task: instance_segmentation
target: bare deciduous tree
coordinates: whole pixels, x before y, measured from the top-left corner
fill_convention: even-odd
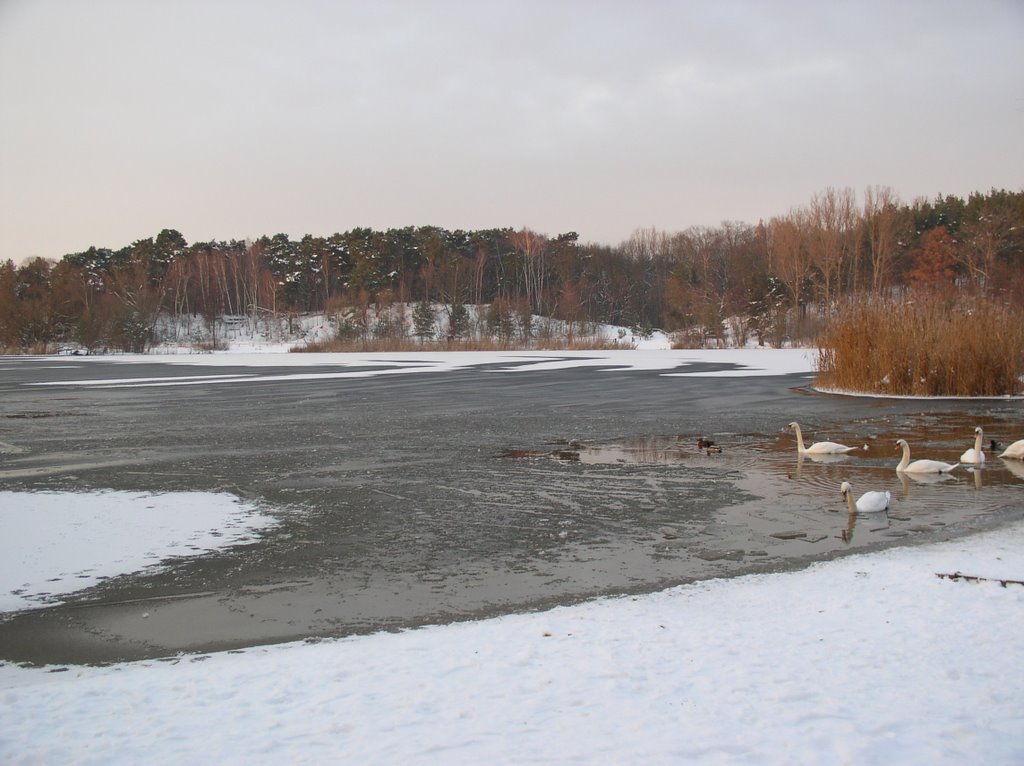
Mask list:
[[[776,274],[785,286],[792,302],[801,319],[805,311],[804,285],[810,275],[812,266],[807,239],[807,213],[796,208],[784,217],[771,219],[768,227],[771,233],[768,239],[771,246],[771,260]]]
[[[826,306],[831,305],[839,291],[841,277],[852,254],[855,215],[853,190],[847,188],[839,190],[830,187],[812,197],[809,210],[811,260],[819,273],[822,303]]]
[[[889,284],[892,277],[891,270],[899,245],[901,230],[901,215],[899,211],[899,201],[891,187],[875,186],[865,190],[862,218],[871,270],[871,285],[873,293],[881,293]]]
[[[1013,221],[1001,210],[983,210],[977,219],[964,224],[959,233],[960,246],[958,250],[959,261],[964,265],[972,288],[983,293],[993,293],[993,282],[996,272],[996,266],[998,254],[1013,231]]]

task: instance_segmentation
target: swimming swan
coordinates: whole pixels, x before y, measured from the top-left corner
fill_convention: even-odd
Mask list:
[[[840,487],[841,492],[846,499],[848,503],[850,513],[870,513],[884,511],[889,507],[891,496],[890,491],[867,491],[855,503],[853,499],[852,488],[849,482],[843,481]]]
[[[818,442],[813,444],[809,447],[805,447],[800,426],[795,421],[788,424],[788,428],[794,430],[796,434],[798,450],[798,454],[836,454],[847,453],[857,449],[857,447],[852,447],[837,443],[828,441]]]
[[[981,427],[975,427],[975,440],[974,447],[967,450],[960,456],[960,462],[967,464],[983,464],[986,458],[982,449],[983,431]]]
[[[1018,440],[1009,445],[999,456],[1002,458],[1011,458],[1024,460],[1024,439]]]
[[[899,439],[896,443],[898,447],[902,448],[902,458],[896,468],[897,472],[920,473],[947,473],[959,466],[959,463],[955,464],[949,464],[944,462],[933,460],[923,459],[910,462],[910,451],[908,443],[903,439]]]

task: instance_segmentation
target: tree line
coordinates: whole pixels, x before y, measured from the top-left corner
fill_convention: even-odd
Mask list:
[[[1024,297],[1024,192],[1000,190],[904,203],[888,187],[871,187],[858,196],[852,189],[827,188],[786,214],[753,224],[730,222],[676,232],[640,229],[618,246],[582,243],[574,231],[551,236],[524,229],[449,230],[430,226],[383,230],[359,228],[325,237],[306,235],[296,241],[282,233],[249,241],[188,242],[173,228],[116,250],[95,246],[54,261],[36,258],[17,266],[10,259],[0,265],[0,347],[10,350],[46,350],[59,343],[142,351],[152,342],[159,317],[192,317],[212,325],[223,316],[256,318],[322,312],[337,317],[398,304],[487,305],[495,332],[509,327],[513,317],[540,315],[572,322],[607,323],[645,331],[655,328],[677,333],[695,346],[719,342],[729,322],[740,341],[753,336],[770,345],[813,338],[821,318],[842,298],[863,293],[893,295],[912,288],[969,292],[1021,305]]]

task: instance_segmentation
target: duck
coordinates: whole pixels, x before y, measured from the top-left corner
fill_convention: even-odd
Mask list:
[[[857,449],[857,447],[852,447],[829,441],[825,441],[814,443],[808,447],[805,447],[800,426],[796,421],[788,423],[788,427],[796,432],[798,454],[841,454],[850,452]]]
[[[902,449],[902,458],[896,468],[896,472],[919,473],[948,473],[960,465],[959,463],[953,464],[946,463],[941,461],[922,459],[910,462],[910,449],[907,441],[903,439],[899,439],[896,443],[898,447]]]
[[[713,440],[702,437],[698,440],[697,445],[699,449],[706,449],[711,447],[715,445],[715,442]]]
[[[840,486],[840,491],[847,501],[850,513],[873,513],[888,510],[892,494],[888,491],[870,491],[863,493],[855,503],[853,498],[852,487],[848,481],[843,481]]]
[[[1018,440],[1009,445],[999,456],[1002,458],[1008,458],[1024,460],[1024,439]]]
[[[708,455],[717,454],[722,454],[722,447],[712,444],[706,448],[706,452]]]
[[[979,465],[984,464],[986,458],[982,448],[983,434],[983,429],[979,426],[974,429],[975,435],[975,442],[973,447],[965,451],[960,457],[960,462],[964,464],[970,464]]]

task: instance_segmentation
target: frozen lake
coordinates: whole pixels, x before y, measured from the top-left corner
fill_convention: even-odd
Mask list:
[[[1019,402],[885,400],[808,393],[810,363],[805,352],[632,352],[558,353],[209,356],[205,357],[3,358],[0,363],[0,491],[27,507],[44,492],[68,499],[136,496],[142,506],[188,496],[193,513],[200,493],[231,498],[272,521],[246,537],[155,556],[157,566],[132,566],[77,588],[28,588],[33,607],[0,621],[0,659],[40,662],[100,662],[356,633],[521,611],[613,593],[647,592],[694,579],[793,568],[844,552],[948,537],[1024,516],[1024,479],[1017,465],[992,458],[981,472],[958,471],[939,483],[900,482],[894,440],[907,437],[916,455],[955,461],[981,424],[991,437],[1010,442],[1023,432]],[[830,462],[799,461],[786,422],[799,419],[809,440],[832,439],[869,448]],[[889,515],[850,521],[837,487],[847,479],[857,490],[889,489],[894,497]],[[716,440],[720,455],[696,448],[700,436]],[[210,529],[220,523],[210,503]]]

